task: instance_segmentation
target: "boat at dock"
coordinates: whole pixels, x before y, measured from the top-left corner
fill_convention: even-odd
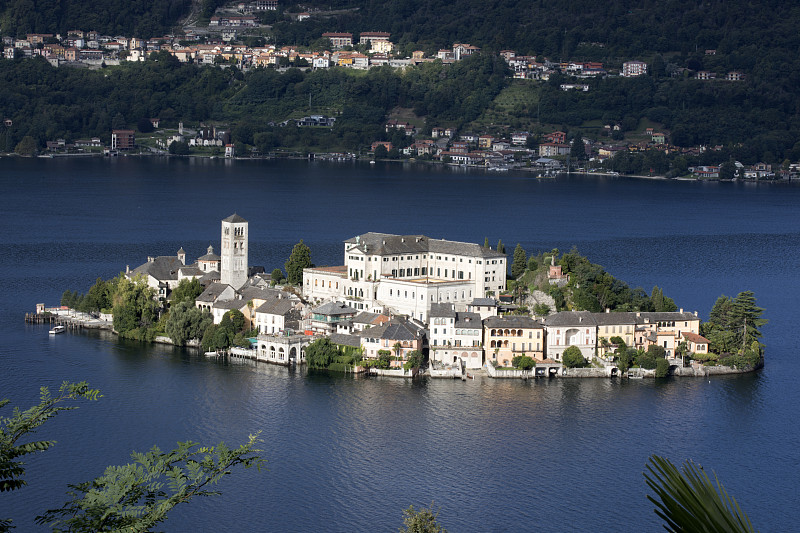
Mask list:
[[[49,330],[49,334],[52,335],[63,333],[66,331],[66,327],[63,325],[58,325]]]

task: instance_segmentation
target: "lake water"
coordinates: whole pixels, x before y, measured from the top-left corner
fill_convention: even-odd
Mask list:
[[[223,494],[176,508],[163,528],[168,531],[397,531],[403,508],[436,502],[442,523],[451,531],[659,531],[642,474],[648,455],[658,453],[678,462],[691,458],[716,473],[762,531],[791,531],[800,518],[794,492],[800,467],[798,424],[796,305],[800,298],[800,186],[700,183],[594,177],[533,178],[525,174],[497,174],[394,164],[166,160],[151,158],[20,160],[0,158],[0,279],[4,280],[0,303],[0,395],[23,407],[35,403],[39,386],[86,379],[104,392],[104,399],[59,416],[36,436],[59,440],[53,450],[28,459],[27,488],[0,497],[0,517],[12,516],[21,531],[35,530],[32,517],[65,501],[67,485],[97,477],[108,464],[127,463],[131,450],[170,449],[180,440],[239,443],[251,432],[261,431],[267,471],[238,471],[218,485]],[[25,326],[22,316],[39,302],[55,305],[66,288],[87,291],[97,276],[108,278],[155,255],[171,255],[184,246],[190,261],[219,243],[219,221],[236,211],[250,222],[250,264],[281,268],[295,243],[304,238],[317,265],[342,264],[342,240],[367,231],[413,234],[496,245],[501,238],[510,252],[518,241],[528,251],[577,248],[614,275],[649,292],[656,283],[683,308],[706,316],[718,296],[753,289],[770,322],[763,327],[767,367],[759,374],[726,378],[653,380],[421,381],[335,377],[257,364],[222,364],[177,348],[138,344],[95,332],[48,337],[46,326]]]

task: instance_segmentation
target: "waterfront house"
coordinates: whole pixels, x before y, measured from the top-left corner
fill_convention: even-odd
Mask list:
[[[343,321],[352,319],[359,311],[341,302],[329,302],[312,309],[310,320],[306,320],[306,329],[316,333],[327,335],[336,331],[337,323]]]
[[[111,147],[112,150],[132,150],[135,146],[135,131],[131,130],[112,130]]]
[[[608,310],[604,313],[593,313],[593,317],[597,325],[598,349],[599,355],[605,356],[613,352],[619,346],[610,340],[615,337],[620,337],[627,347],[634,347],[637,319],[636,314],[632,312],[611,312]]]
[[[403,362],[407,360],[409,354],[413,351],[422,351],[425,345],[426,337],[423,329],[409,321],[396,318],[382,325],[367,329],[359,334],[363,340],[361,344],[364,349],[364,358],[377,359],[379,350],[389,350],[394,358],[391,363],[392,367],[402,367]]]
[[[686,342],[688,351],[694,354],[708,354],[710,341],[704,337],[698,334],[690,332],[685,332],[681,334],[685,343]]]
[[[668,357],[672,357],[678,344],[683,341],[683,333],[691,333],[699,335],[700,320],[696,313],[686,312],[681,309],[676,312],[642,312],[636,313],[637,322],[636,335],[636,347],[646,349],[652,344],[657,344],[665,348]]]
[[[453,304],[431,304],[429,327],[429,341],[432,360],[449,365],[454,364],[459,357],[465,368],[477,369],[481,368],[483,363],[483,348],[482,343],[483,333],[481,317],[478,313],[464,312],[456,312]]]
[[[298,331],[300,327],[301,314],[298,308],[299,302],[294,301],[284,298],[274,298],[265,302],[255,309],[254,314],[254,326],[261,333],[274,335],[283,333],[289,330]]]
[[[564,144],[552,142],[547,142],[545,143],[541,143],[538,148],[539,156],[544,157],[550,157],[569,154],[572,147],[568,144]]]
[[[510,367],[515,356],[525,355],[542,362],[545,357],[545,330],[543,324],[539,321],[527,316],[509,315],[490,317],[483,321],[483,344],[485,348],[486,359],[503,367]]]
[[[597,338],[597,324],[592,313],[585,311],[565,311],[550,315],[544,319],[544,325],[546,332],[546,351],[547,357],[556,361],[561,361],[564,350],[570,346],[577,346],[586,360],[590,361],[596,356]]]

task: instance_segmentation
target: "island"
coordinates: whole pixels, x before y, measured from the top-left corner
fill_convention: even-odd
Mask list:
[[[26,320],[75,327],[109,328],[122,337],[196,347],[211,357],[242,357],[285,366],[306,365],[310,368],[401,377],[429,376],[468,379],[482,373],[494,378],[703,376],[757,371],[764,365],[760,328],[766,322],[752,292],[743,291],[734,298],[720,296],[705,323],[696,313],[682,310],[656,286],[649,295],[641,288],[632,289],[574,250],[563,254],[556,249],[530,256],[517,244],[510,266],[501,240],[496,247],[413,235],[399,235],[370,232],[343,241],[343,265],[313,266],[309,247],[300,240],[283,267],[270,271],[249,264],[249,222],[236,213],[221,221],[219,255],[211,246],[191,264],[182,246],[174,256],[148,257],[146,262],[107,281],[100,279],[84,294],[65,290],[59,307],[48,308],[41,304]]]

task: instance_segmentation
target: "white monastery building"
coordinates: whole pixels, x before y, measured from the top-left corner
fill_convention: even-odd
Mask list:
[[[494,295],[506,288],[506,255],[477,244],[434,239],[421,235],[396,235],[370,232],[344,241],[344,266],[305,268],[303,275],[303,297],[309,300],[343,301],[355,309],[376,312],[390,312],[409,316],[426,323],[432,303],[453,304],[457,310],[464,310],[474,299]]]

